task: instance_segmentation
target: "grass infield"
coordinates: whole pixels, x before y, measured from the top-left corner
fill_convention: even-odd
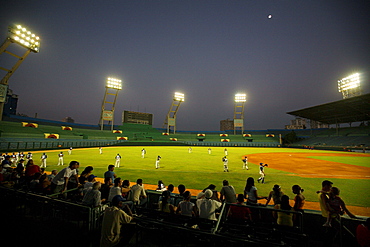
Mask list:
[[[162,180],[166,186],[171,183],[175,185],[184,184],[186,188],[202,190],[210,184],[215,184],[218,191],[222,188],[222,180],[226,179],[235,187],[236,193],[243,193],[246,179],[252,176],[256,181],[259,176],[258,162],[268,163],[270,165],[265,168],[266,184],[256,184],[259,196],[267,196],[275,183],[281,185],[282,191],[292,199],[294,195],[290,188],[295,184],[300,185],[303,189],[307,201],[318,202],[316,191],[321,189],[321,182],[326,179],[332,181],[341,191],[340,195],[347,205],[363,207],[370,207],[370,198],[367,194],[367,190],[370,186],[370,155],[330,151],[274,148],[227,147],[230,172],[223,172],[223,163],[221,159],[224,155],[224,147],[211,147],[212,153],[208,155],[208,147],[201,147],[193,146],[191,154],[186,146],[179,147],[157,146],[126,146],[122,147],[103,147],[103,154],[99,154],[99,148],[88,148],[74,149],[71,155],[68,155],[67,149],[59,150],[33,151],[33,158],[36,164],[40,164],[41,153],[46,152],[48,156],[46,170],[50,171],[54,169],[61,170],[62,166],[57,166],[59,152],[63,150],[65,167],[72,159],[80,162],[80,174],[86,166],[94,166],[93,174],[99,177],[103,177],[108,165],[115,163],[115,157],[118,153],[122,156],[120,168],[115,168],[116,176],[129,180],[133,184],[138,178],[142,178],[145,184],[157,184],[158,180]],[[248,155],[248,161],[249,170],[242,170],[242,159],[243,155]],[[159,169],[155,169],[155,161],[158,154],[162,157]],[[140,157],[142,147],[146,150],[145,158]]]

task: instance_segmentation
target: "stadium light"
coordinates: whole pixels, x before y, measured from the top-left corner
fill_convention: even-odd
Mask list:
[[[109,121],[107,122],[111,124],[111,129],[113,132],[114,112],[115,106],[119,90],[123,89],[122,88],[122,80],[116,78],[108,77],[106,81],[105,91],[104,98],[102,103],[100,120],[101,130],[105,129],[104,128],[104,121]],[[106,109],[109,108],[111,109]]]
[[[236,95],[235,93],[234,103],[235,101],[234,108],[234,133],[235,135],[237,130],[241,130],[241,134],[243,134],[244,130],[244,105],[246,101],[246,94],[244,93],[237,93]]]
[[[338,83],[338,91],[342,93],[343,97],[343,99],[355,96],[361,95],[360,80],[360,74],[358,73],[356,73],[337,81],[339,82]]]
[[[106,83],[106,87],[109,88],[119,90],[123,89],[122,88],[122,81],[118,79],[108,77]]]
[[[239,94],[235,94],[235,102],[237,103],[241,103],[246,102],[246,94],[242,94],[238,93]]]
[[[184,102],[184,94],[183,93],[175,92],[174,96],[174,100],[182,102]]]
[[[2,117],[8,89],[8,83],[9,79],[19,67],[26,58],[31,52],[38,53],[40,49],[40,38],[36,35],[23,26],[20,25],[8,26],[8,35],[3,43],[0,47],[0,55],[6,54],[12,56],[17,59],[15,63],[12,68],[6,68],[0,67],[0,69],[7,72],[5,76],[1,79],[0,84],[0,122],[2,119]],[[13,43],[22,46],[28,50],[22,55],[17,55],[6,49]]]
[[[10,39],[14,42],[36,53],[38,53],[40,49],[40,37],[36,35],[24,27],[25,26],[18,25],[14,26],[9,26],[8,31],[9,29],[9,39]]]
[[[167,127],[167,133],[169,133],[171,129],[172,126],[173,128],[173,133],[176,133],[176,116],[181,103],[182,102],[184,102],[184,99],[185,97],[183,93],[175,92],[173,97],[173,101],[165,119],[163,126],[163,128]]]

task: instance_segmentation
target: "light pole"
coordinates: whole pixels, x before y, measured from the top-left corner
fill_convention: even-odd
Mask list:
[[[166,118],[164,122],[163,127],[164,129],[166,126],[168,134],[170,131],[172,125],[174,134],[176,131],[176,116],[181,103],[182,102],[184,102],[184,95],[183,93],[175,92],[171,106],[167,114]]]
[[[14,73],[25,59],[31,52],[38,53],[40,49],[40,38],[30,31],[24,27],[20,25],[14,26],[8,26],[8,36],[0,47],[0,55],[7,54],[12,56],[18,59],[11,69],[0,67],[1,69],[7,72],[5,76],[1,79],[0,84],[0,121],[2,120],[4,104],[6,100],[7,93],[8,87],[8,80]],[[7,50],[6,49],[13,43],[19,45],[27,49],[25,53],[21,56],[15,54]]]
[[[111,130],[113,130],[114,112],[115,104],[117,99],[118,93],[122,88],[122,81],[118,79],[108,77],[106,81],[106,85],[105,88],[106,88],[102,105],[101,111],[101,115],[100,120],[101,130],[103,130],[104,125],[104,121],[108,121],[108,124],[111,123]],[[110,108],[109,110],[109,106],[111,106]]]
[[[234,103],[235,101],[234,110],[234,135],[235,135],[237,130],[240,129],[243,135],[244,127],[244,121],[243,123],[244,117],[244,105],[246,101],[246,94],[238,93],[239,94],[235,94]]]

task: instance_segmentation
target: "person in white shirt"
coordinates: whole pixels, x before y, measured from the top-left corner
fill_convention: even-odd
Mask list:
[[[147,196],[144,188],[142,183],[142,179],[138,179],[137,182],[137,184],[131,187],[131,194],[132,198],[131,198],[135,205],[142,205],[146,203]]]
[[[52,181],[51,186],[51,191],[53,194],[56,193],[64,193],[67,189],[68,182],[70,178],[70,177],[75,176],[75,180],[78,181],[78,178],[76,169],[79,168],[79,162],[75,161],[71,161],[68,167],[67,167],[63,169],[56,175]]]
[[[217,220],[216,216],[215,211],[221,207],[222,203],[211,199],[213,192],[209,189],[207,189],[204,193],[204,198],[200,199],[197,200],[196,203],[199,210],[199,217],[207,219],[216,221]]]
[[[146,150],[143,148],[141,151],[141,157],[144,158],[145,158]]]

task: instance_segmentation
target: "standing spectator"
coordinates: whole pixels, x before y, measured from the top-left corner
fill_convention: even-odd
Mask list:
[[[331,222],[333,218],[340,218],[340,216],[344,214],[344,212],[348,214],[351,218],[356,218],[356,216],[354,215],[347,209],[345,204],[343,200],[339,197],[340,191],[337,187],[332,187],[330,193],[329,192],[329,197],[327,201],[328,214],[326,223],[322,226],[331,227]]]
[[[46,153],[43,153],[41,157],[41,166],[39,167],[43,168],[46,168],[47,157]]]
[[[228,184],[230,183],[226,180],[223,180],[223,186],[220,192],[221,196],[220,197],[220,201],[223,202],[225,198],[225,202],[227,203],[236,203],[236,195],[234,187],[231,185]]]
[[[113,165],[109,165],[108,168],[108,172],[107,170],[104,174],[104,180],[106,185],[112,185],[114,183],[114,179],[117,177],[115,173],[114,172],[115,166]]]
[[[294,203],[295,202],[293,207],[295,211],[304,212],[303,208],[305,203],[305,198],[303,194],[302,194],[304,190],[298,185],[293,185],[292,188],[292,192],[296,195],[294,199]]]
[[[327,208],[328,200],[328,194],[330,191],[332,187],[333,182],[326,180],[325,179],[322,183],[322,190],[317,192],[318,193],[320,206],[321,212],[323,217],[327,218],[329,214],[329,209]]]
[[[145,190],[143,186],[142,179],[137,179],[137,184],[131,187],[132,197],[132,201],[133,201],[135,205],[142,205],[146,203],[146,200],[147,196]]]
[[[273,200],[274,205],[282,203],[281,202],[281,198],[284,194],[281,190],[281,186],[276,184],[274,186],[270,192],[266,202],[265,206],[267,206],[271,200],[272,198]]]
[[[115,163],[114,167],[120,167],[120,162],[121,158],[120,154],[117,154],[115,157]]]
[[[257,192],[257,188],[255,187],[254,180],[251,176],[247,180],[246,185],[244,191],[244,198],[248,199],[247,200],[247,205],[251,205],[254,206],[258,205],[258,200],[263,199],[267,199],[267,197],[264,197],[258,196]]]
[[[79,167],[79,162],[75,161],[71,161],[68,167],[67,167],[63,169],[56,175],[52,181],[51,186],[51,193],[62,193],[66,191],[67,189],[68,183],[71,176],[75,176],[76,180],[78,181],[76,169]]]
[[[100,247],[109,247],[113,246],[118,245],[122,238],[121,231],[122,225],[130,223],[133,217],[131,210],[127,207],[128,214],[124,211],[120,209],[123,207],[123,201],[122,197],[117,196],[112,199],[112,206],[107,208],[104,213],[101,230],[101,234]]]
[[[194,217],[196,214],[196,209],[195,204],[190,201],[191,197],[191,193],[189,191],[185,191],[183,194],[183,201],[179,202],[178,207],[177,205],[176,213],[179,214],[190,217]]]
[[[244,205],[242,206],[236,206],[230,205],[228,213],[228,220],[232,220],[230,221],[241,223],[247,221],[252,221],[251,212],[249,208],[245,206],[244,199],[244,195],[242,194],[238,194],[237,198],[237,202],[233,204],[240,205]]]
[[[285,212],[277,212],[273,211],[273,214],[276,219],[277,217],[277,224],[280,225],[286,226],[293,227],[293,213]],[[293,211],[292,208],[289,203],[289,198],[287,195],[283,195],[281,199],[281,203],[274,206],[275,209],[277,209],[289,211]]]
[[[101,193],[99,190],[101,187],[101,183],[99,182],[95,182],[92,188],[88,190],[87,191],[84,195],[82,202],[84,205],[92,207],[98,207],[102,205],[101,203],[105,201],[105,199],[101,199]]]
[[[61,165],[63,166],[64,164],[64,156],[63,152],[60,152],[58,155],[58,165],[57,163],[58,166]]]
[[[215,211],[221,207],[222,203],[211,199],[213,192],[209,189],[207,189],[204,193],[204,198],[200,199],[197,200],[196,203],[199,210],[199,217],[207,219],[216,221],[217,220]]]

